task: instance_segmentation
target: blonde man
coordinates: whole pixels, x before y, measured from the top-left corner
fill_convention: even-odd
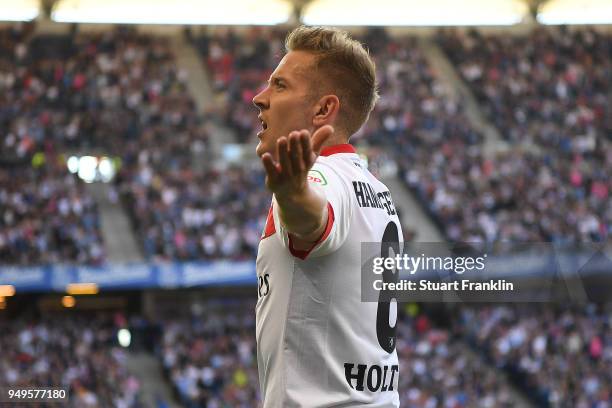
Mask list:
[[[375,67],[366,50],[343,31],[319,27],[299,27],[290,33],[286,40],[287,53],[270,77],[267,87],[252,100],[260,111],[262,130],[258,133],[259,143],[256,150],[266,171],[266,186],[273,194],[272,203],[259,247],[257,261],[258,291],[256,335],[259,377],[264,407],[399,407],[397,387],[399,374],[397,355],[395,349],[395,324],[389,320],[391,304],[361,302],[361,242],[400,242],[402,235],[399,221],[388,189],[369,172],[348,141],[367,119],[377,100]]]

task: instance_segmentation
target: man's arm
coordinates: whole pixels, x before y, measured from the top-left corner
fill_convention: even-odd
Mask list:
[[[266,172],[266,185],[273,192],[277,202],[280,221],[293,238],[292,242],[295,248],[299,250],[307,249],[323,235],[327,222],[328,216],[327,199],[323,193],[307,182],[308,172],[314,164],[323,144],[332,134],[334,130],[331,126],[327,125],[315,131],[311,139],[310,132],[304,130],[291,132],[288,137],[280,137],[277,142],[278,163],[274,161],[271,154],[265,153],[262,157],[262,162]]]

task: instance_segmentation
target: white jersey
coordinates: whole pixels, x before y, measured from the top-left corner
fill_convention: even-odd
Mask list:
[[[256,331],[259,378],[264,408],[313,407],[399,407],[398,383],[399,375],[398,359],[395,349],[395,327],[389,324],[390,303],[371,302],[361,302],[361,242],[381,242],[384,233],[386,241],[402,242],[402,233],[398,217],[387,188],[368,171],[350,144],[325,147],[308,175],[308,181],[325,192],[328,202],[329,217],[325,233],[309,251],[299,251],[292,248],[291,239],[279,219],[277,204],[273,198],[266,225],[259,247],[256,265],[258,280],[258,301],[256,307]]]

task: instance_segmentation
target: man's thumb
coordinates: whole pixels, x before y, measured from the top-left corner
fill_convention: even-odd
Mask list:
[[[321,148],[324,143],[334,132],[334,128],[330,125],[325,125],[315,131],[312,137],[312,149],[315,154],[319,155]]]

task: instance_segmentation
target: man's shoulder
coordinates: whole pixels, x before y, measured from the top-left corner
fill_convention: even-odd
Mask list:
[[[367,168],[362,161],[357,155],[351,154],[341,154],[343,155],[321,156],[319,157],[313,166],[311,171],[313,170],[323,172],[330,172],[344,179],[357,177]]]

